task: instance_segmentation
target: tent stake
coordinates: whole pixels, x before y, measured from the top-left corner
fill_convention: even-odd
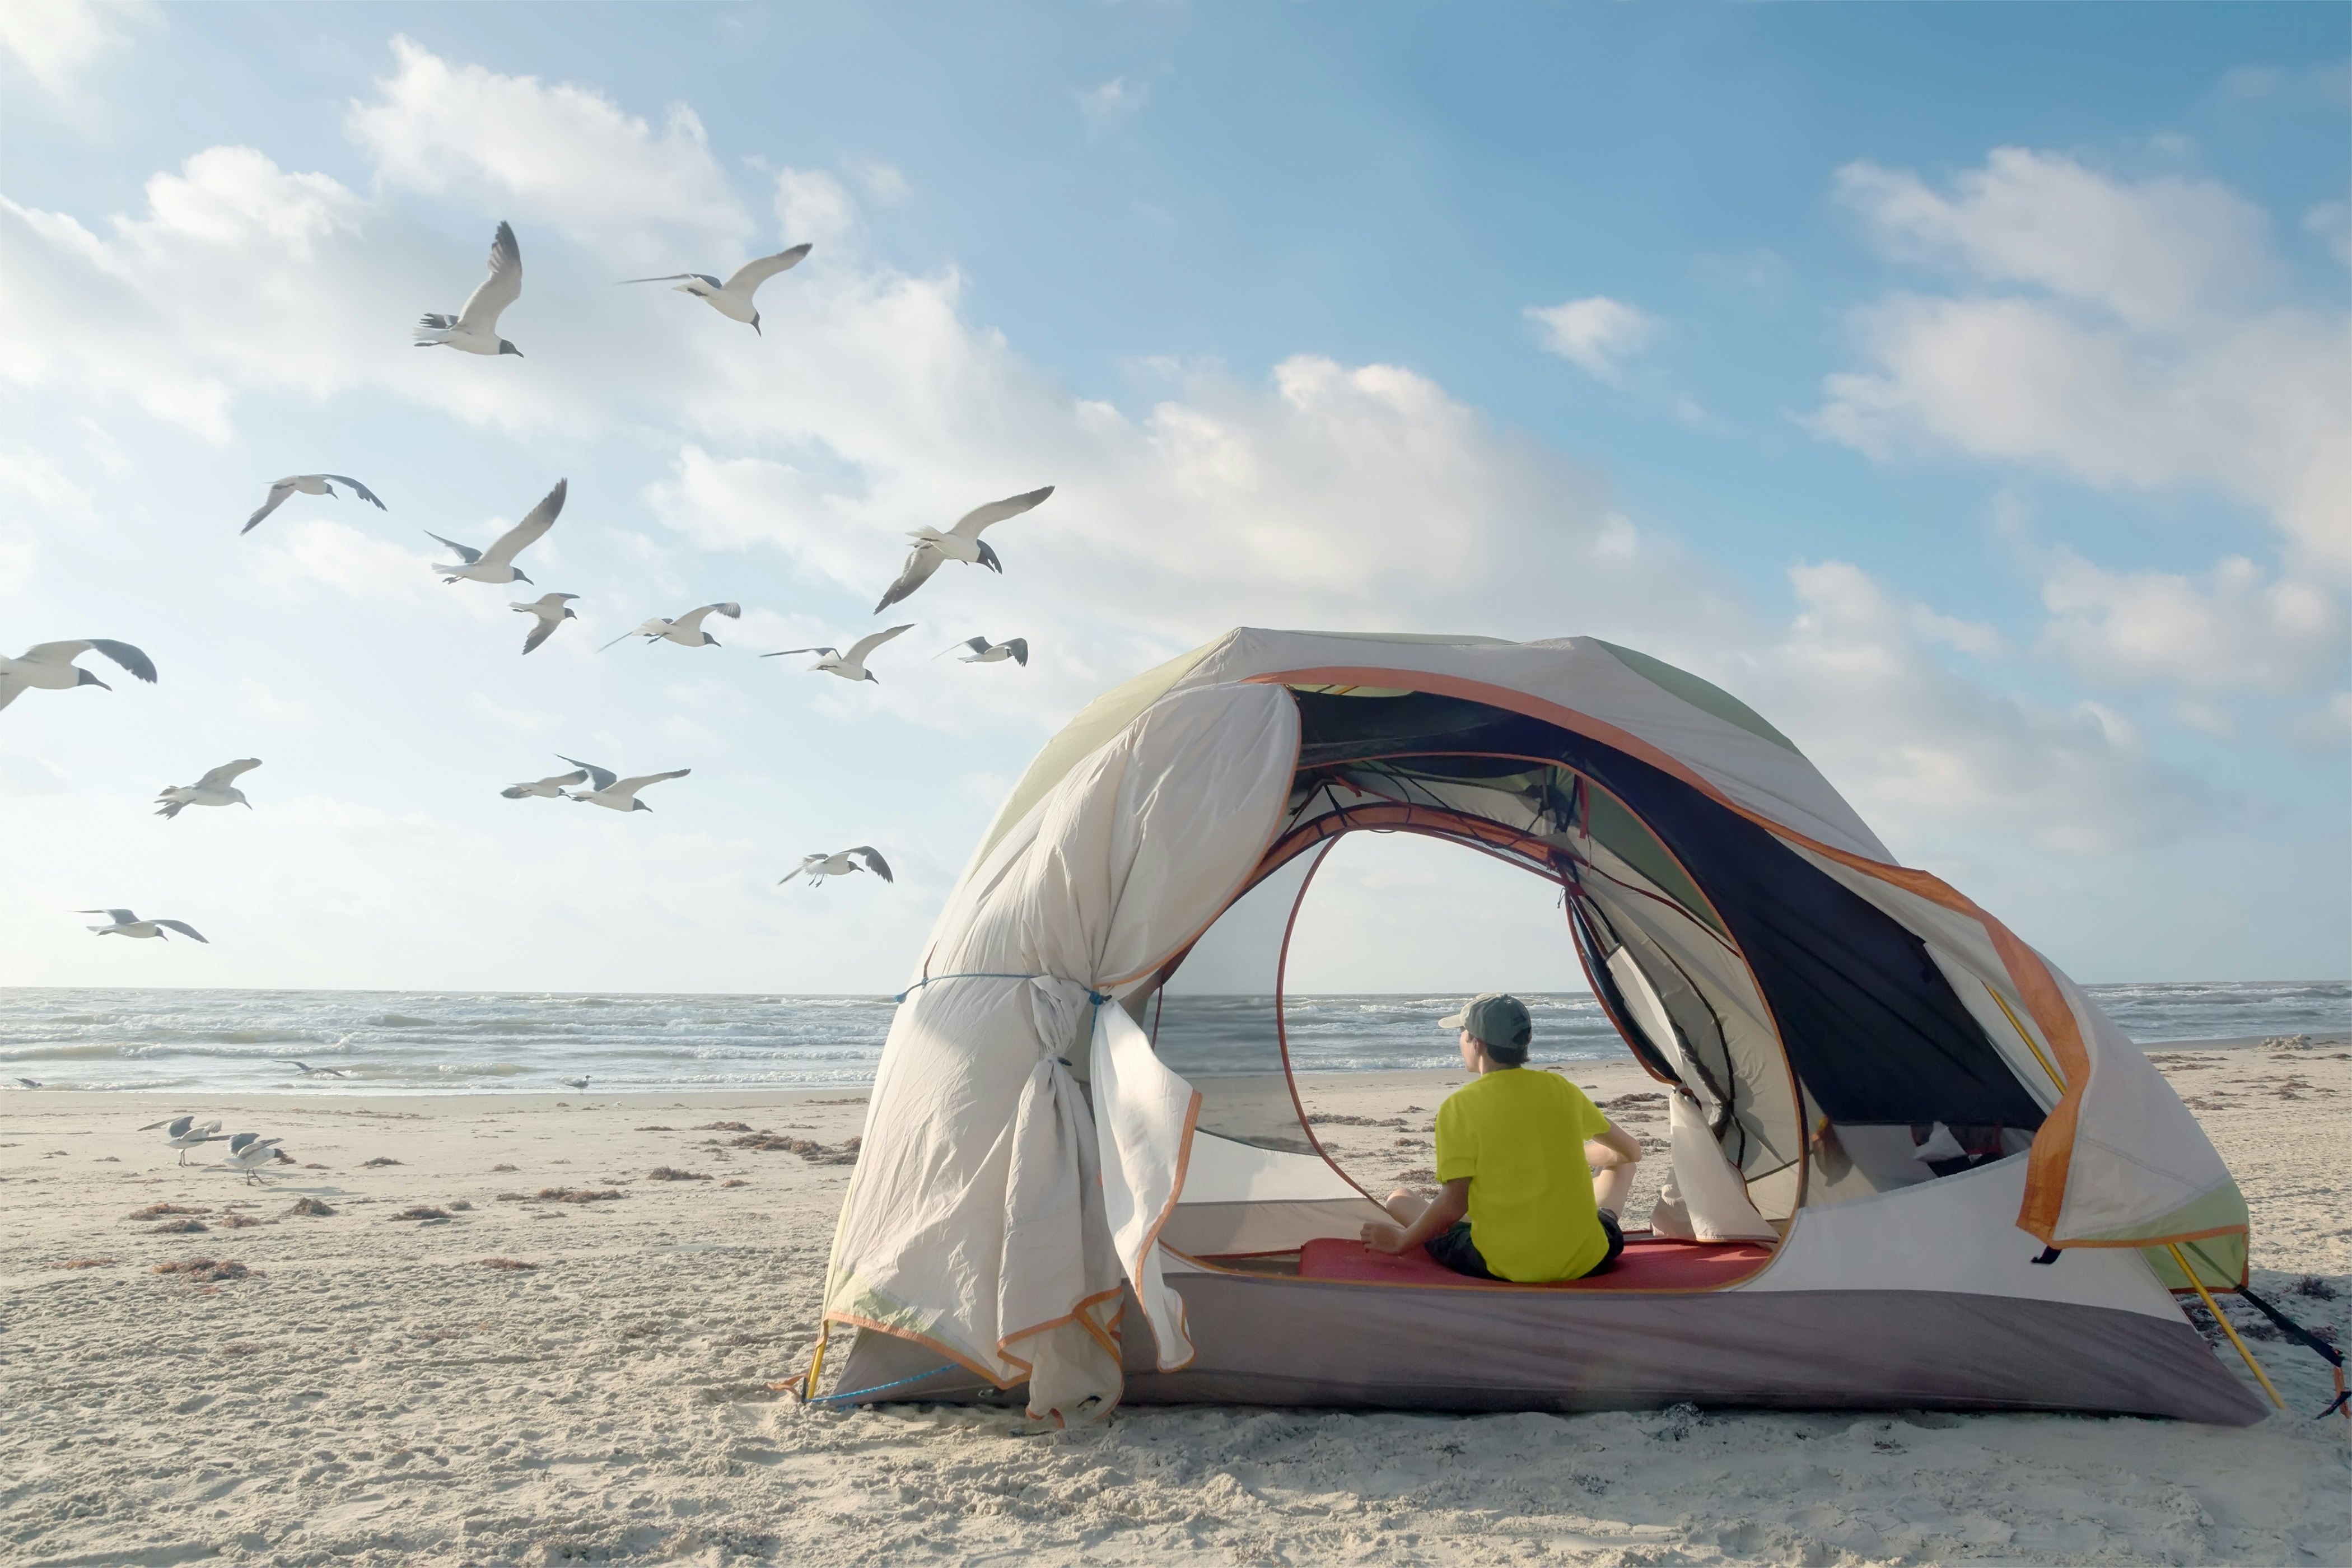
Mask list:
[[[2191,1268],[2177,1244],[2167,1243],[2167,1247],[2210,1313],[2217,1321],[2275,1405],[2283,1411],[2286,1408],[2284,1401],[2239,1334],[2221,1310],[2213,1298]]]

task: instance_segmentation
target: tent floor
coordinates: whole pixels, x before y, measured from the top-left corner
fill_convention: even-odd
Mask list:
[[[1298,1278],[1311,1280],[1493,1290],[1653,1291],[1707,1290],[1733,1283],[1759,1270],[1771,1257],[1770,1247],[1754,1243],[1699,1243],[1660,1238],[1630,1238],[1616,1264],[1606,1271],[1580,1279],[1532,1286],[1473,1279],[1446,1269],[1418,1247],[1400,1256],[1374,1253],[1354,1239],[1325,1238],[1308,1242],[1299,1251]]]

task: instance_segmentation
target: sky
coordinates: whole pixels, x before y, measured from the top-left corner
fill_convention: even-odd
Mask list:
[[[1031,754],[1093,694],[1234,626],[1608,637],[1708,676],[1790,734],[1904,860],[1947,878],[2083,981],[2344,978],[2352,952],[2352,13],[2339,6],[831,5],[184,5],[29,0],[0,11],[0,645],[110,637],[147,649],[162,680],[25,694],[0,716],[0,984],[753,992],[886,991],[903,982],[964,859]],[[1303,909],[1295,989],[1580,988],[1551,889],[1460,849],[1386,837],[1343,846]],[[950,564],[902,608],[916,625],[856,687],[759,653],[862,635],[914,529],[1048,483],[1047,503],[990,531],[1004,574]],[[410,347],[415,318],[463,304],[502,218],[518,232],[527,281],[500,324],[520,358]],[[513,589],[438,580],[431,531],[483,546],[562,479],[570,501]],[[805,241],[810,258],[762,288],[761,333],[637,276],[713,271]],[[688,767],[629,816],[497,792],[563,768],[559,752],[631,774]],[[252,806],[152,816],[153,793],[243,755]],[[722,599],[717,647],[598,646],[646,618]],[[301,496],[240,537],[272,479],[319,470],[359,477],[386,505]],[[803,853],[876,845],[898,874],[776,887]],[[210,944],[92,939],[88,906],[189,920]],[[511,600],[572,591],[580,619],[526,658]],[[1029,639],[1027,668],[934,658],[971,635]]]

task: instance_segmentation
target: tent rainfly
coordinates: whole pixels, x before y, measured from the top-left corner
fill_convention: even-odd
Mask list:
[[[806,1389],[827,1402],[1003,1398],[1023,1388],[1033,1415],[1091,1420],[1122,1400],[1471,1410],[1714,1405],[2077,1410],[2249,1423],[2263,1408],[2184,1319],[2172,1290],[2242,1284],[2249,1214],[2229,1172],[2165,1080],[2074,984],[1979,907],[1930,874],[1903,868],[1790,742],[1727,692],[1656,659],[1589,637],[1535,642],[1241,629],[1103,694],[1045,747],[1006,801],[936,923],[888,1034],[827,1272],[824,1328],[857,1331],[829,1394],[814,1363]],[[1283,1045],[1279,994],[1258,1032],[1162,1027],[1161,989],[1195,949],[1232,933],[1274,948],[1319,859],[1349,832],[1408,831],[1457,842],[1556,883],[1594,993],[1671,1106],[1672,1186],[1617,1269],[1563,1286],[1490,1284],[1367,1253],[1353,1238],[1378,1206],[1325,1152],[1299,1108]]]

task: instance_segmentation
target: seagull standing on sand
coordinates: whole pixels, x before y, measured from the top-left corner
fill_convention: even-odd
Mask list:
[[[343,476],[329,474],[292,476],[277,480],[271,486],[264,504],[251,514],[239,533],[248,532],[297,492],[312,495],[336,496],[332,485],[338,483],[349,487],[361,500],[372,503],[379,510],[386,510],[380,499],[358,480]]]
[[[101,912],[109,914],[113,923],[107,926],[94,926],[86,928],[100,935],[113,934],[137,939],[163,939],[163,928],[178,931],[202,943],[209,944],[207,940],[187,923],[174,919],[140,920],[133,911],[124,909],[81,910],[75,912]]]
[[[0,658],[0,709],[5,709],[24,689],[71,689],[82,685],[112,689],[92,673],[72,663],[83,651],[98,650],[139,679],[152,684],[158,679],[154,664],[142,650],[124,642],[96,638],[37,644],[16,659]]]
[[[819,885],[827,878],[859,870],[871,870],[886,882],[894,882],[892,872],[879,853],[871,847],[862,846],[830,854],[818,853],[803,857],[802,863],[776,884],[781,886],[799,877],[806,876],[812,887]]]
[[[327,1076],[341,1079],[351,1076],[349,1070],[328,1067],[312,1067],[298,1060],[283,1058],[272,1058],[274,1064],[292,1067],[300,1077]]]
[[[782,650],[760,657],[786,657],[793,654],[814,652],[823,656],[810,669],[833,674],[854,682],[878,682],[878,679],[865,667],[865,660],[877,647],[911,628],[913,623],[891,627],[857,640],[845,654],[836,647],[824,646]]]
[[[207,771],[194,785],[166,787],[156,798],[162,805],[156,815],[171,819],[187,805],[223,806],[236,803],[252,808],[244,793],[230,782],[262,763],[258,758],[247,758],[222,764]]]
[[[484,356],[520,355],[520,351],[496,332],[499,316],[520,297],[522,286],[522,267],[519,246],[509,224],[502,220],[497,227],[489,254],[488,276],[472,293],[459,315],[425,314],[414,333],[415,347],[441,345]]]
[[[574,793],[566,797],[573,801],[593,804],[621,812],[647,811],[652,809],[647,804],[635,798],[637,790],[663,781],[688,776],[691,770],[681,770],[620,779],[611,771],[567,757],[562,759],[586,770],[594,787],[592,791]]]
[[[1002,574],[1003,565],[993,551],[980,536],[986,527],[1032,510],[1052,495],[1055,487],[1049,485],[1035,490],[984,505],[966,514],[946,533],[928,527],[909,531],[908,536],[916,542],[898,579],[885,593],[875,610],[875,614],[906,598],[925,584],[945,559],[981,564]]]
[[[551,798],[568,798],[565,794],[565,787],[589,781],[590,772],[584,765],[569,773],[546,777],[531,783],[519,783],[507,787],[499,792],[504,798],[518,799],[530,797]]]
[[[972,637],[941,651],[935,658],[959,647],[967,648],[971,652],[959,658],[960,663],[988,663],[1000,662],[1009,658],[1025,668],[1028,656],[1028,645],[1025,638],[1014,637],[1002,643],[992,643],[985,636]]]
[[[800,263],[813,247],[804,243],[780,253],[743,264],[723,283],[710,275],[687,273],[620,280],[625,284],[661,281],[677,282],[677,290],[699,298],[730,320],[752,325],[756,333],[761,332],[761,316],[753,302],[754,293],[764,280]]]
[[[522,651],[526,656],[546,641],[564,619],[576,618],[576,613],[568,607],[568,602],[581,596],[565,593],[550,593],[530,603],[510,603],[510,610],[536,616],[536,625],[527,637]]]
[[[478,551],[427,531],[427,534],[459,554],[460,563],[434,563],[433,570],[446,574],[445,583],[453,584],[461,579],[493,584],[532,581],[512,564],[515,556],[547,532],[563,509],[568,492],[568,479],[559,479],[553,489],[517,524],[501,536],[486,551]]]
[[[185,1165],[187,1150],[205,1142],[223,1140],[217,1130],[222,1126],[218,1119],[199,1125],[192,1115],[184,1115],[143,1126],[138,1131],[167,1130],[167,1146],[180,1150],[179,1164]]]
[[[687,647],[719,646],[717,638],[702,628],[702,622],[709,614],[717,613],[730,619],[740,619],[741,610],[740,603],[723,602],[698,606],[675,618],[653,617],[600,647],[600,652],[630,637],[643,637],[648,644],[656,640],[667,640]]]
[[[258,1175],[259,1168],[278,1159],[282,1138],[263,1139],[256,1132],[240,1132],[228,1139],[230,1146],[227,1156],[221,1163],[226,1168],[244,1173],[249,1184],[262,1184]]]

